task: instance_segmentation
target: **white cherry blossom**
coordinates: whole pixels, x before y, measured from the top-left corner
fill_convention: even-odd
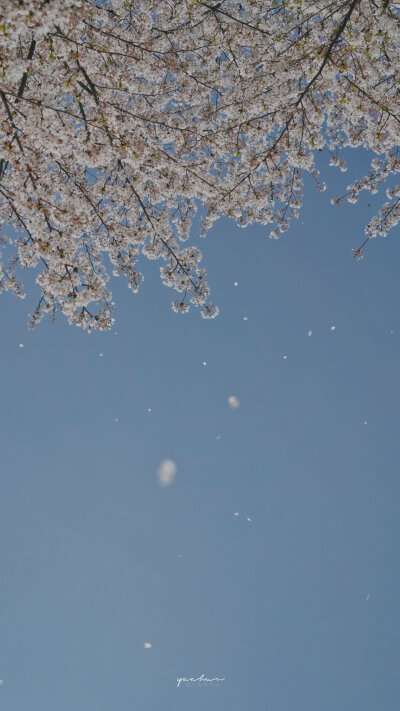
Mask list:
[[[314,161],[317,153],[327,154],[330,165],[346,171],[342,149],[361,146],[374,154],[369,171],[349,185],[345,194],[332,200],[355,203],[363,189],[375,194],[383,183],[400,171],[399,139],[400,115],[400,7],[390,0],[289,0],[266,3],[262,0],[116,0],[97,2],[93,0],[3,0],[0,9],[0,219],[16,228],[13,253],[9,256],[8,236],[0,235],[7,259],[0,263],[0,288],[24,297],[19,268],[35,268],[41,295],[30,321],[34,327],[46,313],[52,319],[60,310],[70,322],[89,330],[111,329],[113,321],[109,275],[123,276],[134,293],[141,287],[143,257],[160,262],[161,280],[174,291],[173,309],[183,314],[196,305],[204,318],[214,318],[219,310],[209,300],[209,289],[200,249],[187,243],[195,215],[201,206],[200,236],[205,236],[216,220],[225,215],[242,227],[255,223],[270,225],[269,237],[277,239],[300,214],[305,173],[310,173],[318,190],[326,190]],[[366,239],[385,234],[400,220],[400,185],[389,188],[383,206],[366,226]],[[361,259],[363,244],[352,253]]]

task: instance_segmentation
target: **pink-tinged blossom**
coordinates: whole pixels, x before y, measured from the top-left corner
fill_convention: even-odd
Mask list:
[[[363,258],[364,253],[364,249],[357,247],[356,247],[352,249],[352,251],[353,257],[357,260],[359,260]]]

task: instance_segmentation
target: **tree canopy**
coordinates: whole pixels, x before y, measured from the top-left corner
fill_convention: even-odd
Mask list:
[[[301,208],[304,173],[311,173],[319,190],[325,190],[315,163],[316,152],[325,150],[331,165],[346,171],[341,149],[361,146],[375,153],[368,172],[348,187],[345,197],[355,203],[362,189],[375,193],[388,176],[399,172],[400,84],[400,6],[386,0],[219,0],[75,0],[3,0],[0,11],[0,217],[15,228],[14,250],[10,256],[9,236],[2,236],[5,260],[0,266],[0,287],[23,297],[17,266],[37,269],[41,298],[30,319],[33,326],[46,314],[64,313],[70,322],[90,330],[111,328],[113,303],[109,287],[110,273],[126,277],[129,287],[136,292],[143,278],[137,266],[141,255],[161,262],[161,280],[177,292],[172,308],[184,312],[192,304],[200,307],[203,317],[214,317],[219,310],[208,301],[209,290],[199,248],[186,244],[196,210],[202,209],[201,236],[205,236],[214,221],[226,215],[243,227],[253,223],[271,224],[270,238],[286,230]],[[387,189],[387,201],[366,226],[366,238],[386,234],[400,219],[400,188]]]

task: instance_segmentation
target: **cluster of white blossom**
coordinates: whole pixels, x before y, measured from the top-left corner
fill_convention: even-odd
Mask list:
[[[3,0],[0,12],[0,218],[17,229],[16,252],[0,269],[0,287],[22,294],[15,268],[39,267],[40,302],[32,316],[33,326],[45,314],[61,310],[71,322],[89,329],[111,328],[113,303],[108,286],[108,261],[115,275],[124,275],[132,291],[137,291],[143,277],[136,267],[141,255],[162,261],[161,279],[178,293],[172,308],[185,313],[191,304],[200,306],[203,317],[214,317],[219,310],[207,302],[209,291],[199,249],[183,247],[199,204],[205,210],[200,232],[203,236],[221,215],[233,218],[240,227],[256,222],[272,225],[272,239],[286,230],[301,208],[304,170],[312,174],[319,190],[326,190],[315,164],[315,153],[327,148],[331,165],[347,170],[339,150],[360,145],[377,154],[367,175],[348,187],[347,199],[355,203],[361,190],[375,191],[390,174],[399,173],[400,77],[400,7],[387,0],[208,0],[51,0]],[[384,234],[400,220],[400,188],[394,188],[380,212],[366,227],[366,235]]]

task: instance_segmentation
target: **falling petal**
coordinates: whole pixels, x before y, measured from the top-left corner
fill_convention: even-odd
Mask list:
[[[161,486],[168,486],[172,484],[175,478],[177,470],[176,464],[173,460],[169,459],[164,459],[161,463],[158,468],[157,475],[158,473],[158,479]]]

